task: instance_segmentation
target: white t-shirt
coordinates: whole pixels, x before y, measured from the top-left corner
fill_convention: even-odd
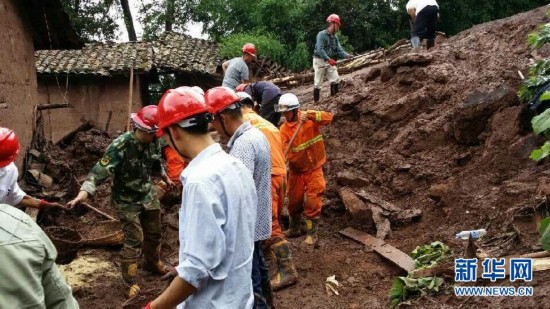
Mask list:
[[[18,172],[17,168],[13,162],[8,165],[4,167],[0,168],[0,203],[7,204],[14,206],[18,205],[26,195],[24,191],[20,189],[17,182],[18,176]]]
[[[437,0],[409,0],[406,6],[407,11],[414,8],[416,12],[415,15],[416,15],[423,9],[427,6],[435,6],[439,7],[436,1]]]

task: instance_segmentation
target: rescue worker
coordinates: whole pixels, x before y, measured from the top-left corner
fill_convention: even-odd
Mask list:
[[[173,204],[177,199],[177,203],[181,202],[182,185],[180,179],[180,175],[188,164],[174,149],[172,149],[164,139],[161,139],[162,151],[166,164],[166,168],[165,168],[168,178],[172,181],[173,185],[171,186],[162,186],[163,196],[159,198],[163,204]],[[204,91],[199,86],[192,86],[190,89],[201,95],[204,96]],[[186,85],[181,87],[175,89],[182,89],[189,89]]]
[[[326,21],[328,25],[327,29],[321,31],[317,34],[315,47],[313,55],[314,81],[314,102],[318,102],[320,98],[320,93],[325,75],[326,74],[330,83],[331,95],[332,96],[338,93],[338,91],[340,80],[337,69],[335,59],[340,58],[350,58],[352,56],[344,51],[336,34],[339,31],[341,24],[339,16],[335,14],[332,14],[327,17]]]
[[[227,61],[222,64],[222,68],[224,72],[224,78],[222,82],[222,86],[231,88],[231,89],[235,90],[238,85],[242,83],[247,83],[249,79],[249,71],[248,64],[255,60],[256,56],[256,49],[254,45],[250,43],[246,43],[242,49],[242,57],[236,57]]]
[[[0,127],[0,203],[7,204],[18,207],[27,207],[40,209],[57,208],[66,209],[66,207],[58,203],[50,202],[32,197],[28,195],[19,187],[17,182],[19,174],[16,166],[14,162],[16,160],[20,147],[18,138],[14,131],[8,128]]]
[[[413,49],[419,48],[421,40],[420,41],[420,36],[424,36],[427,40],[427,50],[435,46],[435,37],[436,27],[439,17],[439,7],[436,0],[409,0],[406,5],[406,9],[411,19],[411,44]]]
[[[256,308],[267,308],[271,303],[271,291],[268,272],[262,252],[262,241],[269,239],[271,235],[271,208],[271,164],[270,147],[266,137],[257,129],[243,119],[240,103],[240,98],[232,89],[225,87],[216,87],[208,90],[205,94],[206,103],[214,117],[212,126],[223,138],[230,139],[227,145],[230,155],[242,161],[252,174],[255,184],[258,197],[257,212],[257,218],[254,233],[254,253],[252,273],[252,280],[256,302]]]
[[[101,160],[92,168],[83,184],[77,197],[67,204],[71,208],[91,195],[95,194],[98,185],[110,177],[112,181],[112,201],[118,213],[124,234],[124,246],[120,253],[121,267],[122,276],[128,287],[125,295],[130,298],[135,296],[141,291],[136,281],[138,260],[143,250],[145,262],[144,269],[151,272],[163,275],[170,270],[160,261],[161,228],[160,213],[160,203],[157,197],[157,190],[152,181],[152,174],[160,175],[169,183],[161,163],[161,152],[159,144],[155,137],[157,129],[157,107],[153,105],[143,107],[137,112],[130,115],[135,127],[134,130],[126,132],[117,138],[110,144]]]
[[[251,96],[253,100],[259,103],[259,115],[270,122],[275,126],[278,127],[281,116],[281,114],[275,111],[274,106],[277,105],[282,93],[281,89],[270,81],[261,81],[256,83],[248,84],[240,84],[236,89],[237,92],[246,92]]]
[[[277,265],[277,271],[274,277],[270,280],[271,286],[274,291],[280,290],[297,282],[298,276],[292,260],[291,250],[279,223],[279,219],[283,209],[287,183],[287,176],[286,165],[283,152],[283,145],[281,135],[278,129],[271,123],[254,112],[254,102],[251,96],[245,92],[238,92],[237,94],[241,99],[241,107],[244,120],[248,121],[265,135],[269,143],[271,155],[271,203],[272,215],[271,236],[269,240],[264,243],[264,248],[271,251],[273,258]]]
[[[287,237],[296,237],[301,235],[300,227],[302,212],[305,217],[307,234],[304,243],[311,245],[315,244],[318,239],[317,233],[322,206],[322,196],[326,187],[322,166],[326,161],[325,146],[319,128],[330,124],[333,118],[333,114],[322,111],[299,111],[300,104],[298,99],[294,94],[289,93],[282,95],[277,109],[284,114],[285,120],[280,129],[283,143],[285,149],[290,148],[286,156],[289,166],[289,172],[288,209],[290,217],[290,229],[285,233]],[[298,133],[292,143],[289,142],[297,129]]]
[[[224,308],[252,308],[254,301],[252,289],[251,274],[254,244],[253,239],[256,216],[257,194],[252,176],[241,161],[225,153],[219,144],[214,142],[208,131],[208,124],[212,119],[203,97],[188,89],[167,90],[159,103],[159,130],[157,134],[164,137],[172,148],[178,152],[189,164],[181,175],[184,197],[179,213],[179,264],[176,268],[177,272],[169,287],[156,299],[148,304],[145,308]]]
[[[0,204],[0,303],[2,308],[40,308],[69,309],[80,308],[70,289],[55,263],[57,252],[53,244],[47,236],[31,217],[18,209],[6,204]]]

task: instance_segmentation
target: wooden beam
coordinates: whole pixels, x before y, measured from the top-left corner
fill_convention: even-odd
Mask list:
[[[56,103],[54,104],[38,104],[37,106],[37,110],[55,109],[60,108],[71,108],[75,107],[68,103]]]
[[[415,268],[415,262],[410,256],[396,248],[388,244],[382,240],[372,236],[366,233],[356,230],[352,228],[347,228],[339,232],[339,233],[354,240],[364,244],[371,248],[379,254],[392,262],[399,267],[407,272],[413,271]]]

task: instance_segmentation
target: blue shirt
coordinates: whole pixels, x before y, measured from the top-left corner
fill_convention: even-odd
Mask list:
[[[222,86],[228,87],[235,90],[238,85],[243,81],[249,79],[249,69],[246,63],[242,57],[237,57],[230,60],[223,79]]]
[[[316,42],[314,52],[314,57],[320,58],[326,61],[330,58],[335,59],[342,58],[346,58],[349,56],[343,49],[340,44],[339,40],[337,36],[333,34],[329,34],[327,30],[323,30],[318,33],[316,38]]]
[[[283,94],[282,93],[281,89],[270,81],[260,81],[250,85],[250,87],[246,87],[245,92],[247,92],[254,100],[263,105],[267,104],[271,101],[276,97]]]
[[[272,211],[271,206],[271,158],[269,142],[263,133],[256,128],[252,126],[250,122],[244,122],[233,135],[228,143],[229,154],[241,160],[252,174],[255,184],[258,196],[257,217],[254,234],[254,241],[264,240],[270,238],[271,234],[271,215]]]
[[[180,243],[179,264],[176,268],[179,276],[198,290],[177,308],[251,308],[254,300],[251,280],[252,260],[254,244],[253,236],[256,217],[255,208],[257,196],[252,176],[241,162],[223,151],[219,144],[213,144],[205,149],[191,161],[180,177],[183,185],[182,204],[179,214],[179,237]]]

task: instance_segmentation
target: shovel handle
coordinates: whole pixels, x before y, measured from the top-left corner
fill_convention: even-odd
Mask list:
[[[303,123],[304,122],[300,121],[296,130],[292,136],[290,140],[287,148],[284,153],[284,154],[285,159],[287,155],[291,148],[291,146],[297,135],[303,124]]]

